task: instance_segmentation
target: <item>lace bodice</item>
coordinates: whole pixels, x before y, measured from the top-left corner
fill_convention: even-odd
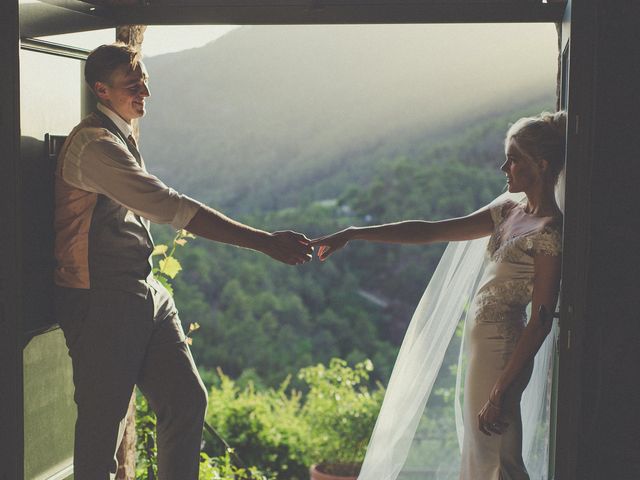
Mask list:
[[[534,254],[543,254],[556,256],[561,253],[562,238],[559,224],[548,225],[539,230],[518,236],[505,238],[503,227],[504,221],[512,210],[522,207],[518,204],[511,202],[506,202],[490,207],[490,211],[494,224],[494,231],[490,238],[487,252],[491,261],[526,261],[528,256],[532,262]]]
[[[526,322],[525,309],[531,301],[533,291],[534,257],[539,254],[556,256],[561,253],[561,225],[554,223],[548,224],[542,228],[515,236],[505,235],[504,222],[511,215],[527,215],[522,211],[516,211],[512,209],[521,209],[521,205],[511,202],[507,202],[490,208],[492,218],[494,222],[494,229],[487,248],[487,263],[474,300],[476,323],[501,324],[499,331],[503,334],[515,338]]]

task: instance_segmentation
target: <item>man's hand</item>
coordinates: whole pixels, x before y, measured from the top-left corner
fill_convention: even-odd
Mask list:
[[[305,263],[311,260],[313,251],[310,240],[304,235],[293,231],[278,231],[268,235],[267,240],[261,251],[267,255],[285,264],[294,265]]]

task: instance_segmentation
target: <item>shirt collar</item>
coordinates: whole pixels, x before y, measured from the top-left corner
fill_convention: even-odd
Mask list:
[[[97,109],[108,117],[117,127],[124,135],[127,138],[133,134],[133,127],[125,121],[116,113],[107,107],[100,103],[97,104]]]

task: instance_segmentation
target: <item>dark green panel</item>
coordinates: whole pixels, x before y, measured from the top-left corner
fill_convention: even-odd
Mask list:
[[[23,358],[24,372],[24,463],[25,479],[43,480],[52,478],[61,479],[69,478],[72,472],[74,427],[76,416],[76,409],[73,400],[73,389],[71,361],[68,355],[61,329],[56,329],[37,336],[31,340],[24,350]]]

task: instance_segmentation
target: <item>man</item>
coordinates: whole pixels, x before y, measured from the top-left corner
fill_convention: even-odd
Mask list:
[[[188,347],[172,298],[152,276],[150,256],[153,248],[148,222],[167,223],[208,239],[257,250],[287,264],[301,264],[311,259],[312,248],[305,236],[290,231],[269,233],[238,223],[188,197],[178,193],[147,172],[132,135],[132,121],[145,115],[145,101],[149,94],[147,72],[136,50],[121,44],[99,46],[87,58],[84,77],[98,100],[97,111],[85,118],[69,135],[60,154],[56,171],[55,246],[57,265],[55,273],[57,318],[63,330],[72,360],[78,418],[76,423],[74,457],[74,477],[78,480],[97,480],[114,478],[116,470],[115,452],[122,436],[127,408],[134,386],[138,385],[157,415],[158,475],[161,480],[189,480],[198,478],[199,451],[207,396]]]

